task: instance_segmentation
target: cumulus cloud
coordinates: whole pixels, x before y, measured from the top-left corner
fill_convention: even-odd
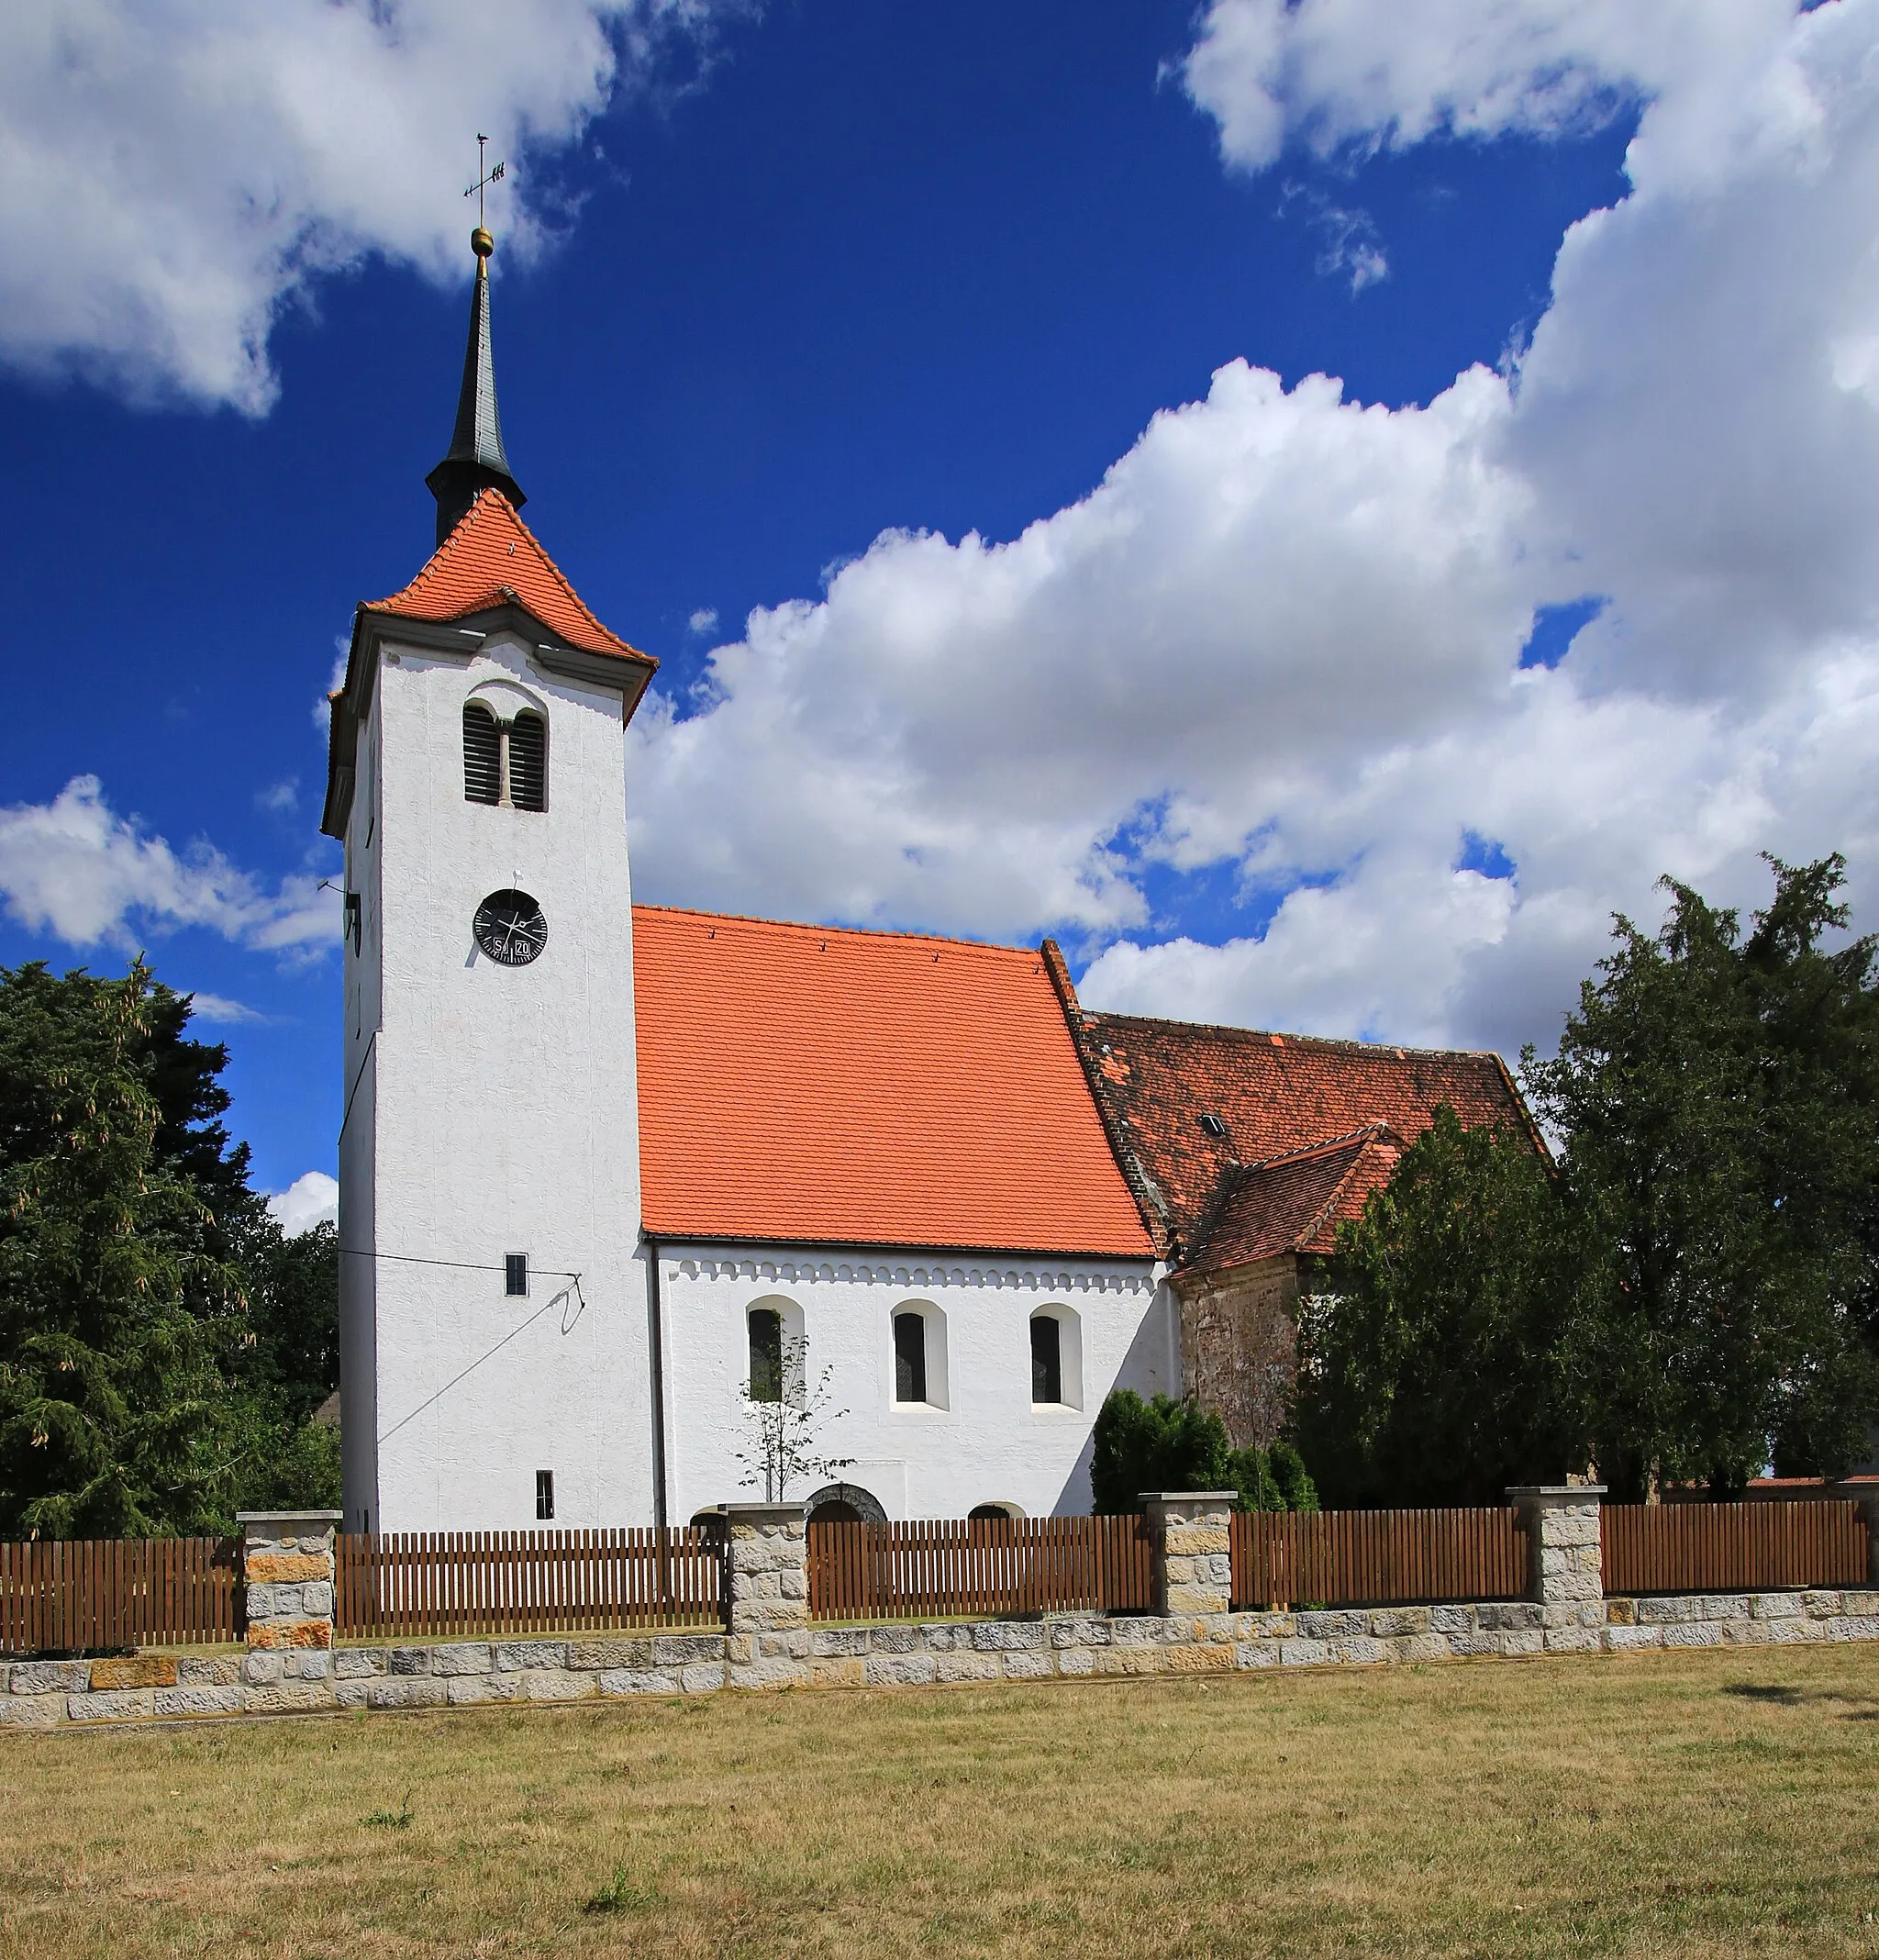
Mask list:
[[[1766,894],[1762,848],[1792,859],[1847,849],[1864,917],[1879,839],[1871,758],[1879,727],[1879,0],[1834,0],[1807,13],[1756,0],[1623,6],[1407,0],[1217,0],[1184,72],[1234,162],[1268,162],[1285,142],[1407,144],[1434,133],[1567,135],[1617,92],[1642,104],[1624,200],[1575,224],[1561,246],[1551,307],[1507,373],[1470,370],[1424,408],[1357,405],[1321,375],[1293,387],[1239,362],[1220,369],[1206,399],[1162,414],[1087,496],[1004,543],[890,533],[831,575],[822,597],[755,612],[691,699],[658,701],[634,726],[632,796],[641,889],[695,902],[1017,937],[1058,928],[1093,954],[1084,995],[1101,1004],[1334,1032],[1501,1045],[1549,1036],[1620,908],[1649,919],[1665,869],[1739,905]],[[1265,926],[1180,936],[1184,874],[1229,884]],[[1554,666],[1519,664],[1538,614],[1592,616]]]
[[[267,339],[283,305],[317,277],[375,253],[414,264],[439,281],[464,276],[470,117],[512,165],[497,216],[513,245],[527,252],[554,216],[526,166],[572,142],[618,92],[662,72],[662,55],[678,40],[695,50],[733,0],[279,0],[261,7],[233,0],[12,0],[0,17],[0,357],[30,370],[86,372],[140,396],[169,395],[262,413],[275,395]]]
[[[294,1181],[284,1191],[270,1194],[266,1204],[287,1237],[298,1237],[320,1224],[337,1220],[339,1186],[332,1175],[317,1171],[308,1171]]]
[[[250,1025],[266,1023],[268,1017],[239,1001],[202,990],[193,990],[189,997],[194,1019],[214,1025]]]
[[[244,946],[297,958],[313,954],[339,939],[339,896],[310,876],[291,876],[272,886],[236,867],[210,846],[200,843],[180,852],[111,808],[97,777],[83,775],[72,778],[50,804],[0,807],[0,898],[16,922],[81,948],[105,944],[128,951],[143,933],[202,926]]]

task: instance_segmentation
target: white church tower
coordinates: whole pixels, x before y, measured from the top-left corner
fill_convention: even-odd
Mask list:
[[[625,799],[624,730],[656,665],[595,620],[516,513],[524,501],[502,446],[491,355],[487,232],[479,225],[471,329],[453,442],[427,482],[438,500],[437,551],[403,592],[357,609],[344,686],[332,697],[330,765],[323,829],[345,844],[345,1024],[339,1215],[345,1529],[351,1531],[573,1528],[653,1520],[652,1320],[642,1257],[630,896]]]

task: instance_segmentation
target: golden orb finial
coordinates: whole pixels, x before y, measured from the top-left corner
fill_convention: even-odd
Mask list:
[[[493,253],[494,242],[492,234],[480,223],[471,233],[471,245],[473,252],[479,260],[487,261]]]

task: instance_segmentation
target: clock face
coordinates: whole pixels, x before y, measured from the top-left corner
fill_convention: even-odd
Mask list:
[[[545,949],[548,934],[547,919],[537,901],[527,893],[513,888],[494,892],[480,904],[473,919],[473,931],[477,946],[491,959],[505,965],[518,966],[530,963]]]

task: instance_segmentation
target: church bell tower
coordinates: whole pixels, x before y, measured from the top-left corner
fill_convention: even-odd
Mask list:
[[[595,618],[518,515],[525,497],[506,459],[497,408],[490,326],[491,234],[478,224],[469,337],[452,441],[426,481],[437,502],[436,551],[402,591],[356,609],[344,685],[333,696],[324,830],[345,846],[344,1078],[339,1157],[340,1326],[345,1530],[380,1531],[583,1527],[650,1522],[654,1499],[648,1279],[641,1261],[631,908],[625,796],[625,730],[656,666]]]

